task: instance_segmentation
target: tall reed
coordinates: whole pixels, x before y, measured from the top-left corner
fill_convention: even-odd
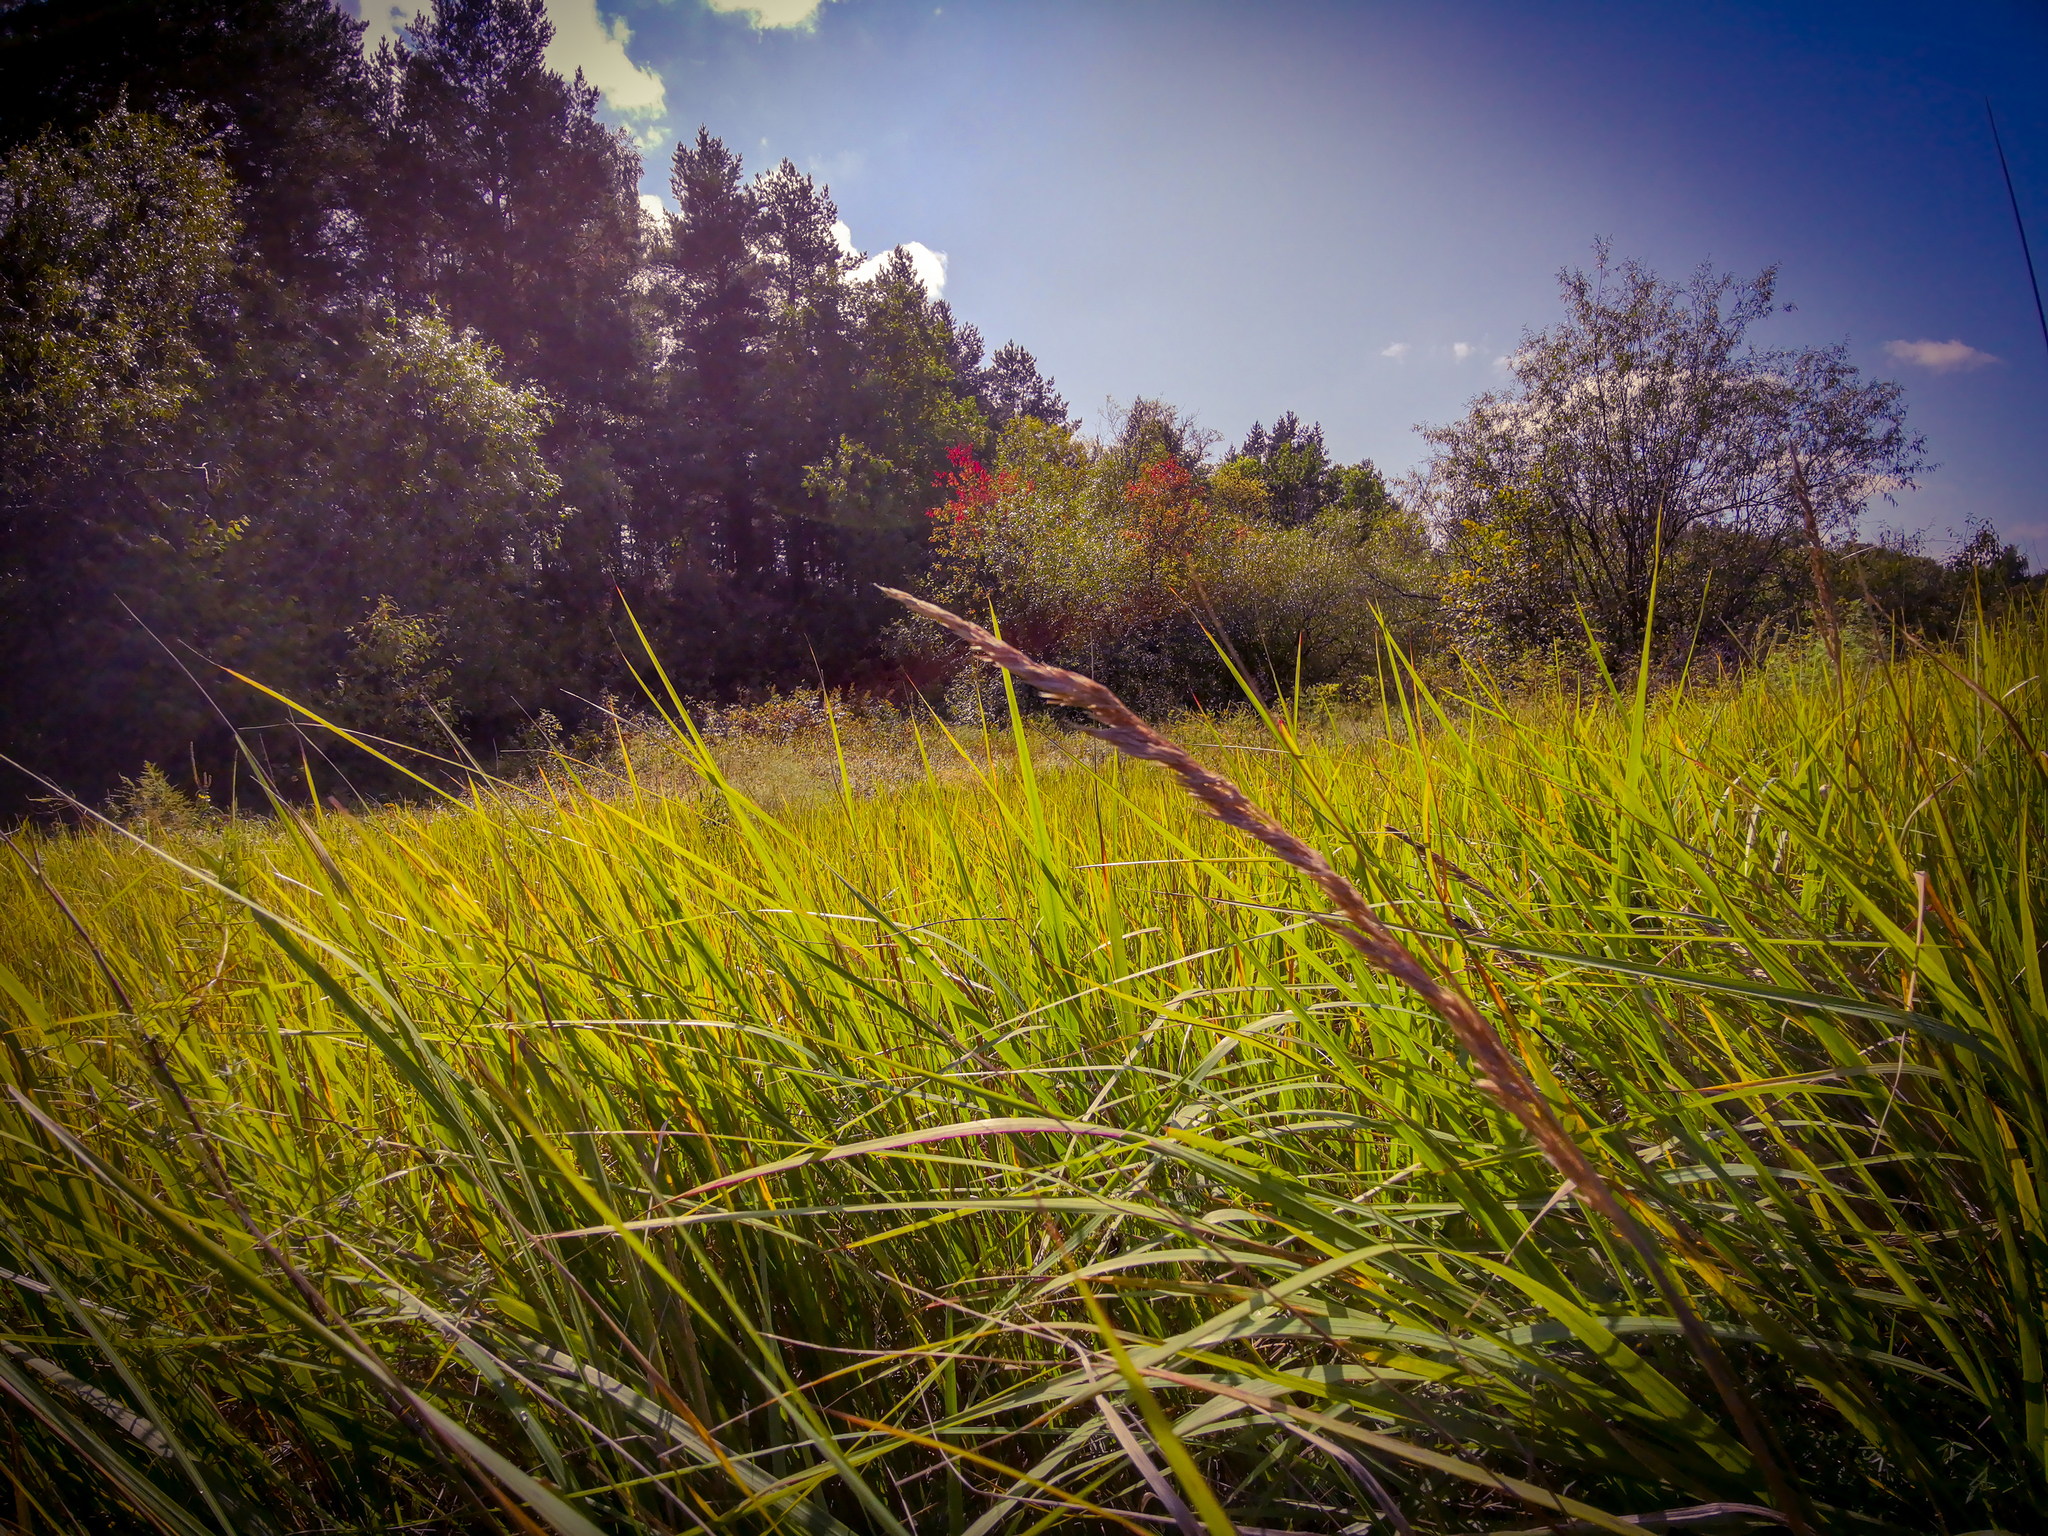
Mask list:
[[[2044,997],[2037,856],[2048,798],[2048,625],[2027,612],[1951,654],[1827,671],[1780,664],[1729,686],[1509,699],[1489,686],[1390,693],[1374,734],[1349,741],[1278,705],[1256,735],[1199,728],[1194,752],[1272,818],[1259,844],[1200,814],[1175,777],[1111,759],[1046,770],[1021,730],[1003,774],[932,722],[921,744],[952,778],[760,810],[661,696],[709,792],[661,798],[555,763],[538,795],[488,786],[432,809],[290,814],[148,848],[116,831],[17,835],[0,911],[7,1021],[0,1118],[0,1375],[17,1527],[266,1531],[435,1529],[928,1531],[1633,1529],[1803,1522],[1818,1530],[2036,1528],[2048,1496],[2041,1348]],[[1355,931],[1411,957],[1413,974],[1330,926],[1331,899]]]

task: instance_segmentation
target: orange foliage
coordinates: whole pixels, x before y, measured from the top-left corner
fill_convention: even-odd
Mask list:
[[[1128,483],[1122,495],[1130,521],[1123,536],[1141,544],[1156,569],[1169,578],[1189,569],[1224,540],[1242,538],[1248,530],[1212,502],[1205,487],[1173,458],[1163,456],[1144,467],[1139,478]]]

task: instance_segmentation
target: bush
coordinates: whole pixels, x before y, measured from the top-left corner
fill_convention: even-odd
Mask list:
[[[1434,616],[1432,554],[1418,520],[1388,500],[1369,468],[1331,477],[1339,496],[1302,524],[1275,521],[1257,460],[1241,456],[1212,469],[1161,429],[1135,454],[1128,445],[1095,442],[1037,420],[1023,419],[1005,429],[990,469],[963,446],[939,481],[949,499],[931,513],[937,589],[965,612],[996,612],[1008,636],[1036,654],[1100,675],[1129,696],[1157,709],[1235,696],[1239,688],[1217,644],[1267,688],[1275,678],[1314,686],[1374,668],[1381,615],[1410,643],[1426,642]],[[904,651],[932,644],[924,635],[904,631]]]

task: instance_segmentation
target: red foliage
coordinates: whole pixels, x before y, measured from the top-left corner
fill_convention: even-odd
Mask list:
[[[1130,514],[1132,524],[1123,531],[1126,538],[1143,542],[1156,561],[1172,564],[1184,563],[1221,534],[1243,534],[1243,528],[1228,521],[1209,500],[1205,489],[1183,465],[1167,455],[1145,465],[1139,477],[1127,484],[1122,495]]]
[[[986,514],[1006,493],[1015,488],[1015,476],[1007,471],[993,475],[977,460],[971,447],[962,443],[947,451],[952,470],[939,472],[934,478],[934,484],[950,491],[949,500],[942,506],[931,510],[928,515],[938,530],[968,536],[978,530]]]

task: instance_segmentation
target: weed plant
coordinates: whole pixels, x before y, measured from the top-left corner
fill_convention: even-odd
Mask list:
[[[858,794],[851,771],[770,813],[655,683],[690,793],[641,777],[625,733],[615,770],[563,753],[536,782],[359,816],[313,809],[142,840],[117,828],[14,834],[0,898],[0,1390],[17,1530],[1033,1533],[1727,1529],[2039,1531],[2048,1497],[2048,1401],[2043,1389],[2048,1040],[2040,860],[2048,801],[2048,622],[2029,608],[1947,652],[1650,692],[1647,679],[1510,697],[1483,677],[1389,694],[1373,731],[1317,723],[1290,700],[1250,730],[1197,730],[1189,745],[1348,877],[1439,983],[1471,1000],[1641,1244],[1559,1173],[1441,1015],[1342,941],[1317,890],[1267,848],[1204,816],[1169,774],[1095,749],[1051,768],[1040,728],[980,736],[912,722],[919,776]],[[1732,1365],[1733,1404],[1702,1360]]]

